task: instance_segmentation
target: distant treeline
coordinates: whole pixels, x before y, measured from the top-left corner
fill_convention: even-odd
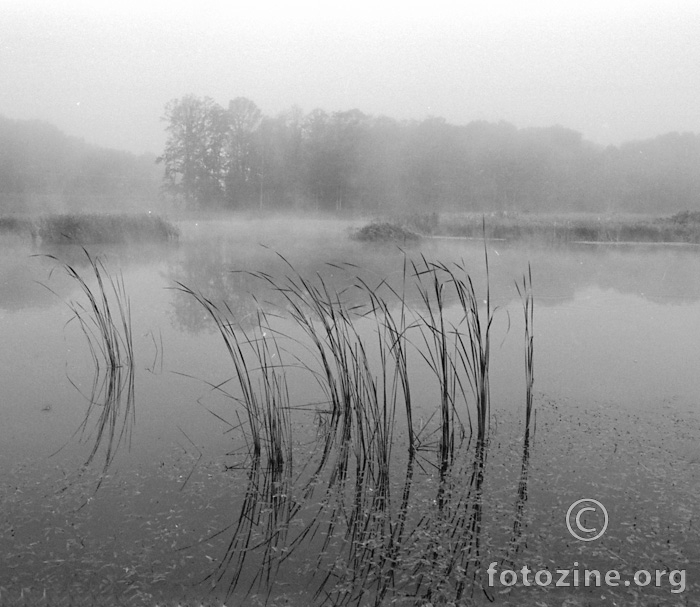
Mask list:
[[[232,209],[361,211],[375,213],[418,213],[438,211],[639,212],[663,214],[700,209],[700,135],[671,133],[652,139],[605,147],[584,140],[580,133],[561,127],[519,129],[507,123],[473,122],[467,125],[452,125],[437,117],[415,122],[368,116],[357,110],[329,114],[317,108],[306,115],[296,107],[276,117],[265,117],[252,101],[238,97],[225,108],[210,99],[188,95],[167,104],[164,118],[169,136],[158,166],[154,155],[140,155],[92,146],[43,122],[11,120],[0,116],[0,213],[146,210],[155,206],[164,193],[191,210]]]
[[[12,120],[0,116],[0,214],[12,213],[80,211],[123,211],[139,209],[144,210],[156,202],[161,188],[163,169],[155,164],[155,155],[137,156],[126,152],[101,148],[64,134],[55,127],[44,122]]]
[[[354,210],[377,212],[452,210],[477,211],[617,211],[663,213],[700,208],[700,135],[671,133],[653,139],[603,147],[584,140],[580,133],[561,127],[519,129],[508,123],[473,122],[462,127],[434,117],[421,121],[398,121],[390,118],[368,116],[357,110],[329,114],[318,109],[306,114],[295,108],[276,117],[265,117],[253,101],[238,97],[224,108],[211,99],[188,95],[167,104],[164,118],[170,136],[160,160],[165,165],[167,189],[194,208],[231,208]]]

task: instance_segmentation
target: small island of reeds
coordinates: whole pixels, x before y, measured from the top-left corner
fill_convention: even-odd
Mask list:
[[[138,242],[165,242],[175,240],[179,237],[179,229],[169,221],[155,214],[144,213],[142,214],[55,214],[26,217],[8,216],[0,217],[0,234],[13,234],[23,237],[28,237],[39,244],[116,244]]]
[[[398,243],[417,242],[421,239],[417,233],[403,226],[387,222],[373,222],[351,233],[351,237],[356,240],[368,242],[387,242]]]

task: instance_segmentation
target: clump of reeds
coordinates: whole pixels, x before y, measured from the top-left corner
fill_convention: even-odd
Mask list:
[[[88,402],[88,408],[79,430],[82,436],[87,436],[90,420],[97,414],[94,430],[94,444],[84,465],[89,465],[97,455],[103,444],[105,449],[103,472],[107,469],[115,458],[119,445],[125,442],[130,444],[132,427],[135,421],[134,360],[130,304],[122,275],[111,276],[102,261],[83,249],[91,271],[90,279],[82,274],[74,267],[68,264],[63,266],[68,276],[78,284],[87,301],[68,303],[74,315],[72,320],[77,322],[86,339],[94,367],[93,381],[90,394],[83,394]],[[49,254],[49,258],[59,261],[55,256]],[[74,386],[80,391],[77,385],[69,379]],[[95,284],[90,286],[91,278]]]
[[[0,233],[7,232],[18,234],[30,234],[32,227],[32,223],[30,219],[22,217],[12,216],[0,216]]]
[[[223,558],[214,572],[206,578],[216,585],[225,584],[229,595],[237,587],[246,564],[252,559],[257,563],[257,572],[250,583],[249,592],[255,585],[269,587],[271,579],[287,551],[287,534],[290,521],[299,509],[292,496],[291,480],[292,462],[292,445],[289,398],[282,351],[274,330],[268,326],[268,318],[262,310],[258,311],[257,327],[249,331],[234,321],[234,314],[226,303],[219,307],[200,293],[178,283],[178,288],[195,299],[210,315],[224,343],[233,367],[234,376],[212,387],[241,405],[246,415],[246,424],[239,424],[244,433],[249,461],[246,493]],[[251,548],[251,544],[258,548],[257,554]]]
[[[213,319],[233,364],[234,377],[212,387],[231,396],[245,411],[244,435],[250,459],[248,488],[223,559],[210,578],[232,593],[257,550],[253,582],[269,584],[276,569],[301,545],[312,546],[319,557],[315,565],[316,597],[340,605],[397,598],[407,593],[427,598],[449,595],[460,601],[479,568],[484,483],[490,418],[489,370],[491,331],[495,313],[488,284],[488,253],[484,247],[487,279],[485,298],[479,298],[465,265],[404,260],[403,282],[399,289],[382,280],[375,284],[361,278],[350,264],[333,265],[335,270],[351,272],[345,290],[335,291],[319,276],[312,280],[299,275],[287,260],[288,274],[282,278],[251,272],[283,298],[279,309],[296,327],[283,334],[276,328],[277,314],[259,311],[256,329],[245,329],[226,305],[219,305],[181,284],[177,287],[197,300]],[[318,441],[297,496],[293,498],[290,410],[314,408],[319,422]],[[409,367],[425,363],[436,379],[434,428],[415,427]],[[439,477],[430,512],[414,513],[413,481],[416,462],[437,468]],[[324,397],[311,403],[290,404],[285,375],[291,368],[309,375]],[[397,410],[405,410],[406,450],[396,455]],[[402,465],[406,471],[399,499],[394,498],[391,471]],[[458,445],[467,451],[474,433],[477,445],[467,463],[454,456]],[[418,292],[420,306],[409,305],[407,289]],[[434,431],[440,438],[431,444],[427,436]],[[302,509],[306,516],[292,524]],[[319,489],[323,495],[311,501]],[[527,399],[531,404],[531,382]]]
[[[352,234],[352,238],[359,241],[383,243],[398,243],[405,244],[419,241],[421,237],[414,232],[402,226],[386,222],[373,222],[359,229]]]
[[[490,412],[490,395],[489,372],[491,331],[495,311],[491,305],[488,256],[485,235],[485,226],[482,226],[484,239],[484,259],[486,271],[486,286],[485,309],[481,312],[474,284],[463,262],[450,266],[440,263],[429,263],[423,257],[421,266],[413,266],[419,282],[419,290],[426,312],[419,314],[422,340],[425,346],[420,352],[437,378],[440,389],[441,436],[439,444],[440,472],[436,498],[436,511],[432,517],[424,517],[415,531],[429,539],[428,544],[413,551],[418,553],[419,559],[409,553],[408,560],[416,562],[411,577],[415,582],[414,592],[428,600],[448,596],[457,601],[461,600],[468,583],[475,580],[480,567],[480,540],[483,511],[482,488],[484,484]],[[453,460],[458,401],[462,402],[469,421],[470,439],[473,431],[467,392],[471,392],[476,420],[476,439],[468,482],[464,483],[464,474],[455,475]],[[456,322],[447,322],[445,310],[446,292],[448,287],[454,290],[462,317]],[[427,275],[430,287],[426,288],[422,282]],[[460,422],[463,437],[466,430]]]
[[[118,244],[134,242],[165,242],[177,239],[179,235],[178,228],[160,216],[148,213],[135,215],[123,214],[64,214],[46,215],[36,220],[35,234],[44,244]]]
[[[700,243],[700,233],[697,222],[692,212],[679,213],[671,217],[647,218],[632,215],[627,216],[571,215],[563,214],[557,215],[522,214],[514,212],[490,214],[486,234],[487,238],[513,241],[527,239],[534,239],[553,244],[582,243],[622,243],[626,242],[645,243]],[[482,216],[474,214],[459,214],[441,223],[440,235],[480,239],[482,235]]]
[[[464,264],[449,265],[427,261],[424,257],[421,264],[413,266],[419,292],[424,305],[425,312],[417,314],[420,337],[424,347],[418,351],[437,378],[440,389],[440,437],[439,448],[441,467],[445,470],[454,452],[455,430],[460,427],[463,439],[466,431],[457,410],[457,401],[464,402],[464,410],[468,420],[470,438],[473,431],[467,385],[473,397],[476,420],[477,451],[484,449],[488,434],[490,411],[489,363],[490,355],[490,334],[495,311],[491,306],[488,255],[485,245],[484,254],[486,273],[485,311],[482,318],[474,284]],[[450,322],[445,318],[446,288],[451,288],[456,296],[462,313],[459,322]]]
[[[289,417],[289,398],[281,350],[274,333],[265,331],[266,317],[262,311],[258,312],[258,330],[250,334],[240,325],[235,323],[233,313],[226,303],[221,308],[201,294],[178,282],[178,288],[196,299],[204,308],[213,320],[222,338],[234,369],[238,392],[234,394],[225,388],[229,380],[214,387],[242,405],[247,417],[249,452],[252,457],[259,457],[263,454],[269,468],[280,469],[291,460],[291,431]]]

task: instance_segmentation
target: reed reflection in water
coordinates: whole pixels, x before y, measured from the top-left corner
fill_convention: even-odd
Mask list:
[[[487,281],[484,310],[464,265],[432,262],[423,257],[418,263],[405,261],[401,290],[383,281],[373,285],[353,271],[352,265],[335,267],[350,274],[346,290],[332,290],[319,275],[314,281],[300,275],[287,261],[288,274],[281,280],[264,273],[250,273],[285,302],[268,308],[261,300],[254,328],[237,323],[232,310],[179,283],[178,288],[198,302],[211,316],[223,340],[234,371],[231,380],[211,386],[231,398],[243,414],[231,427],[240,433],[244,450],[240,465],[247,468],[247,488],[234,523],[216,534],[231,534],[223,556],[207,580],[230,596],[238,592],[271,594],[286,562],[309,579],[315,601],[335,604],[380,604],[387,599],[458,600],[482,586],[480,538],[485,505],[483,497],[489,442],[489,382],[490,330],[496,310],[491,307]],[[526,432],[511,544],[516,546],[526,499],[532,393],[532,284],[529,272],[520,291],[526,320]],[[437,380],[436,408],[424,424],[416,424],[410,378],[414,365],[426,365]],[[311,410],[317,421],[317,440],[302,466],[295,466],[292,416]],[[291,404],[286,372],[300,373],[316,384],[321,398],[312,403]],[[433,494],[415,486],[416,472],[425,480],[437,473]],[[410,306],[405,295],[408,285],[420,294],[420,307]],[[291,320],[298,331],[291,333],[285,323]],[[457,312],[445,303],[456,300]],[[347,303],[344,294],[355,291]]]

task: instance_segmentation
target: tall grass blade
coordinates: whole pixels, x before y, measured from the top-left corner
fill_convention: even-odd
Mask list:
[[[248,594],[255,587],[269,592],[282,565],[295,553],[305,548],[317,553],[311,576],[315,602],[322,604],[389,604],[413,596],[425,601],[464,601],[481,568],[486,464],[489,439],[491,330],[497,309],[492,306],[484,222],[485,299],[479,297],[465,265],[405,259],[401,286],[392,287],[386,279],[376,283],[355,273],[341,290],[333,289],[321,276],[303,277],[280,255],[289,272],[281,278],[263,272],[252,274],[274,291],[284,331],[280,330],[276,314],[263,311],[268,304],[258,304],[257,328],[244,330],[226,304],[218,305],[180,283],[178,288],[196,299],[212,317],[234,368],[233,378],[214,387],[228,395],[246,420],[243,428],[250,466],[247,491],[221,562],[209,579],[232,595],[245,578]],[[317,441],[300,474],[292,473],[292,411],[315,411]],[[435,377],[433,399],[420,405],[428,422],[416,424],[412,374],[421,365]],[[307,374],[319,393],[309,402],[291,405],[286,374],[292,370]],[[425,499],[425,487],[414,490],[415,474],[431,475],[435,470],[437,484],[428,509],[417,508],[416,499]],[[519,497],[523,505],[527,494],[527,459],[524,454]],[[392,484],[392,471],[405,465],[403,487]],[[405,410],[405,438],[397,438],[397,414]],[[408,290],[418,295],[418,305],[409,305]],[[335,264],[334,272],[349,268]],[[532,328],[531,302],[528,324]],[[433,467],[428,473],[421,462]]]
[[[532,273],[530,265],[528,263],[528,273],[522,277],[522,286],[516,282],[516,287],[522,303],[524,315],[525,362],[526,388],[526,428],[530,428],[532,414],[533,404],[534,366],[534,299],[532,287]]]
[[[90,465],[100,451],[104,449],[103,473],[107,471],[116,456],[119,446],[124,443],[130,446],[132,429],[135,422],[135,411],[134,354],[131,321],[131,309],[122,274],[111,276],[102,261],[83,249],[95,284],[90,286],[91,280],[69,264],[63,264],[67,275],[78,284],[87,301],[68,303],[74,315],[72,320],[76,321],[86,339],[94,368],[93,380],[90,394],[85,396],[88,401],[88,408],[78,431],[84,438],[90,431],[90,420],[97,416],[93,431],[93,445],[84,466]],[[80,391],[77,385],[71,380],[73,385]],[[47,256],[58,261],[55,256]]]

